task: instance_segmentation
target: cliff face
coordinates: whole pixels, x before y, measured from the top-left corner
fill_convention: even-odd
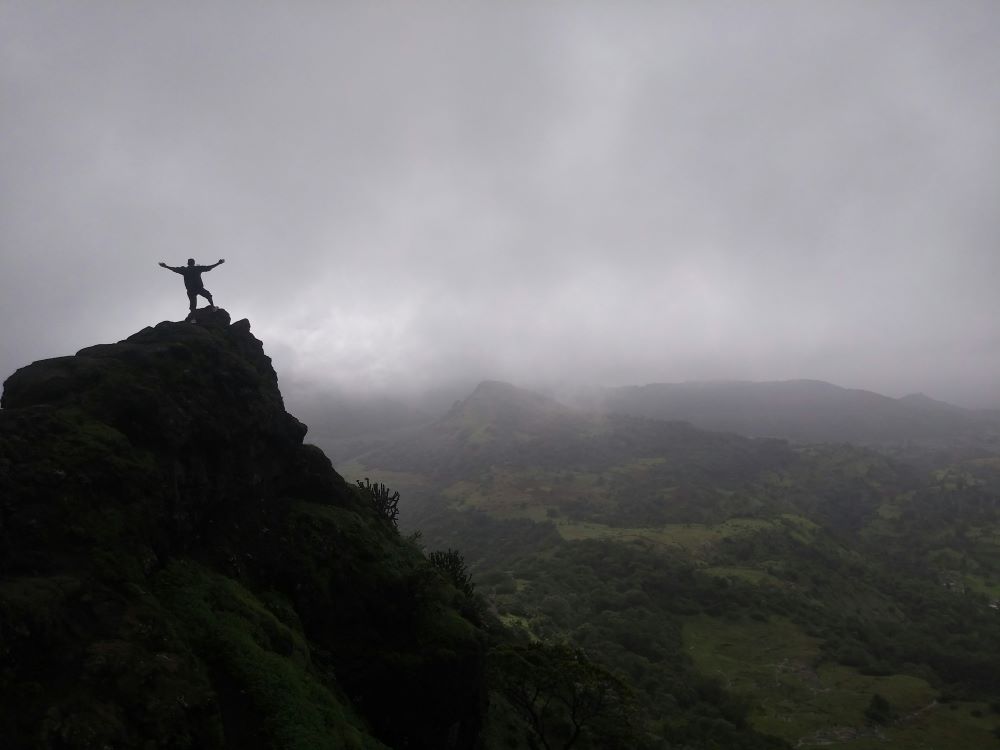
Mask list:
[[[196,324],[164,322],[116,344],[89,347],[75,356],[41,361],[20,370],[5,382],[0,419],[0,732],[8,748],[360,748],[365,747],[460,748],[474,746],[484,703],[482,633],[459,614],[460,595],[337,474],[320,450],[302,443],[306,428],[284,410],[274,370],[246,320],[231,324],[226,311],[200,311]]]

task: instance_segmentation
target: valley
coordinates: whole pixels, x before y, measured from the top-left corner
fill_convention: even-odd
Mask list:
[[[976,441],[972,457],[930,461],[924,445],[886,444],[879,450],[851,443],[801,443],[703,431],[690,424],[574,408],[504,384],[486,383],[413,438],[385,439],[337,468],[349,479],[372,476],[402,492],[402,524],[430,548],[461,549],[489,611],[526,642],[568,643],[624,679],[636,695],[643,736],[649,747],[987,748],[1000,743],[1000,470],[987,440]],[[519,734],[501,709],[493,724],[508,727],[510,742]]]

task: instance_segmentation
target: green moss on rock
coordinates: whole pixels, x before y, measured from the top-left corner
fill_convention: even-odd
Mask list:
[[[368,735],[363,722],[312,674],[309,652],[303,634],[282,623],[252,594],[234,581],[191,562],[174,562],[156,578],[157,590],[168,609],[176,617],[196,650],[217,677],[236,688],[246,699],[235,720],[251,721],[264,731],[265,746],[287,750],[336,750],[386,747]]]

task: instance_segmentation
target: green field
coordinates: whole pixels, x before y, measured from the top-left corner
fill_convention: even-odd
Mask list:
[[[558,453],[532,454],[530,431],[478,422],[464,425],[466,442],[442,440],[431,473],[422,476],[351,465],[341,471],[383,481],[426,510],[420,526],[427,544],[461,547],[495,615],[526,640],[575,644],[634,688],[649,735],[679,747],[772,748],[785,741],[793,747],[956,749],[1000,748],[997,677],[1000,672],[1000,640],[991,601],[1000,599],[1000,476],[989,478],[1000,464],[984,461],[918,474],[871,451],[845,445],[805,447],[791,455],[779,446],[688,434],[674,435],[641,422],[568,440],[565,464]],[[482,460],[496,449],[497,461]]]
[[[784,738],[797,747],[823,747],[856,750],[895,748],[938,750],[991,748],[1000,745],[992,730],[1000,721],[984,704],[959,702],[939,704],[936,692],[925,680],[908,675],[866,676],[849,667],[821,662],[820,640],[809,636],[790,621],[772,617],[768,622],[735,622],[702,616],[687,619],[682,632],[686,650],[700,672],[720,679],[725,687],[752,700],[751,722],[757,730]],[[888,700],[896,718],[886,726],[874,726],[865,721],[865,709],[876,692]]]
[[[556,525],[561,536],[568,541],[587,539],[608,539],[625,542],[640,540],[665,547],[680,550],[695,556],[699,555],[728,537],[748,536],[775,527],[776,522],[762,519],[731,519],[723,523],[711,525],[693,523],[687,524],[669,524],[659,527],[646,528],[642,527],[632,528],[615,527],[593,523],[560,522]]]

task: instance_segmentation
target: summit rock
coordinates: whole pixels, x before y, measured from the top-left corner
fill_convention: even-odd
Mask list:
[[[163,322],[120,341],[22,367],[5,382],[0,417],[0,736],[8,748],[382,748],[463,748],[475,745],[484,706],[482,632],[459,612],[460,594],[332,466],[320,450],[302,442],[307,428],[285,410],[275,370],[246,319],[232,323],[225,309],[201,309],[190,323]]]

